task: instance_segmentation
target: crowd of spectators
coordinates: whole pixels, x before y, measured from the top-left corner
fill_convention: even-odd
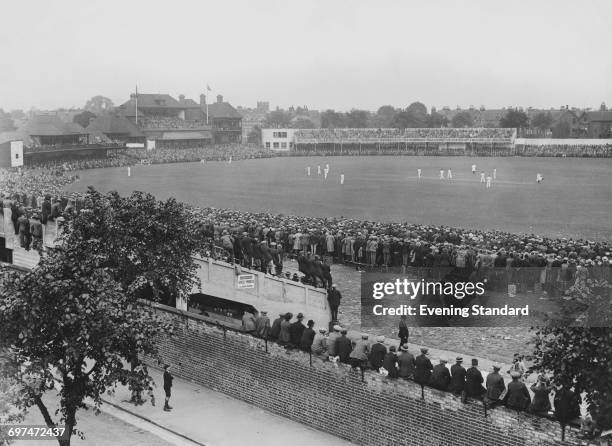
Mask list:
[[[304,324],[305,314],[299,313],[295,316],[291,313],[280,313],[272,322],[266,311],[256,312],[245,310],[242,316],[242,332],[276,343],[288,349],[299,349],[325,361],[348,364],[352,370],[371,370],[391,380],[411,380],[424,387],[430,387],[455,394],[465,403],[472,399],[481,401],[490,409],[503,405],[517,411],[524,411],[545,416],[553,416],[564,423],[571,422],[580,422],[581,412],[580,408],[581,398],[571,388],[559,385],[553,386],[545,374],[538,375],[536,381],[528,388],[525,382],[527,369],[523,356],[517,353],[505,374],[500,374],[502,367],[494,364],[489,371],[479,370],[479,361],[474,357],[470,362],[470,367],[464,367],[462,356],[457,356],[449,368],[449,358],[439,357],[435,366],[427,347],[420,348],[420,352],[412,354],[408,341],[408,330],[398,346],[392,344],[383,336],[378,336],[372,341],[366,333],[360,334],[359,339],[349,338],[347,329],[337,324],[329,328],[315,326],[313,319]],[[581,434],[590,438],[597,428],[588,414],[581,424]],[[505,376],[512,380],[506,384]]]
[[[172,116],[148,116],[144,117],[139,117],[138,122],[139,126],[146,129],[196,129],[204,129],[208,127],[205,121],[197,120],[187,120]]]
[[[295,132],[296,143],[314,143],[367,142],[385,142],[391,139],[400,141],[423,140],[437,141],[460,140],[470,141],[476,139],[504,140],[511,141],[515,135],[516,130],[511,128],[408,128],[404,129],[390,128],[339,128],[335,129],[300,129]]]
[[[610,144],[602,145],[585,145],[581,144],[573,145],[566,144],[560,145],[523,145],[517,146],[516,154],[522,156],[545,157],[584,157],[607,158],[612,157],[612,141]]]

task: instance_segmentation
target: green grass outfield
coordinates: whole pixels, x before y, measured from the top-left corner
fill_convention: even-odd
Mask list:
[[[67,187],[71,191],[84,191],[89,184],[102,191],[117,190],[124,195],[136,190],[149,191],[161,200],[172,196],[195,205],[310,216],[339,216],[380,221],[401,221],[468,228],[494,229],[559,237],[577,237],[610,241],[612,234],[612,159],[423,157],[410,156],[402,157],[300,157],[224,162],[166,164],[132,167],[132,177],[127,177],[127,168],[97,169],[79,172],[82,180]],[[479,176],[471,173],[471,164],[488,173],[497,168],[497,179],[488,191],[479,181]],[[316,166],[330,163],[330,173],[327,180],[317,174]],[[453,180],[439,180],[439,170],[452,168]],[[539,171],[544,177],[543,183],[536,184],[536,175]],[[423,179],[417,180],[417,168],[422,168]],[[345,184],[340,186],[339,175],[345,173]],[[306,176],[306,168],[311,165],[311,177]]]

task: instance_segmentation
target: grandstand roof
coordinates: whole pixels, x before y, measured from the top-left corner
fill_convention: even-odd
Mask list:
[[[211,131],[199,131],[177,132],[164,132],[162,140],[189,140],[208,139],[212,139]]]
[[[216,118],[232,118],[241,119],[242,115],[230,104],[227,102],[216,102],[208,105],[208,111],[209,117]]]
[[[39,136],[54,136],[73,135],[86,134],[85,129],[76,123],[68,123],[64,122],[56,115],[36,115],[26,123],[22,130],[28,135]]]
[[[145,108],[152,109],[183,109],[186,107],[178,101],[167,94],[138,94],[138,108],[141,109]],[[123,112],[125,116],[135,116],[136,112],[135,110],[136,102],[136,98],[132,96],[129,100],[119,106],[119,107]]]
[[[131,122],[126,118],[122,116],[112,115],[107,115],[103,116],[99,116],[92,121],[86,129],[87,133],[93,133],[97,131],[107,134],[119,134],[131,137],[141,137],[145,135]]]

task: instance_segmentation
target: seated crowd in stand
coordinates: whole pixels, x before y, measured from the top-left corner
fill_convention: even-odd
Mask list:
[[[560,145],[530,145],[518,146],[517,155],[524,156],[549,157],[607,157],[612,157],[612,143],[600,146],[590,145],[570,145],[566,144]]]
[[[202,129],[208,127],[205,121],[192,120],[185,120],[177,117],[165,116],[147,116],[145,117],[139,117],[138,121],[138,125],[143,128],[150,129]]]
[[[335,129],[300,129],[295,132],[296,142],[299,143],[301,139],[308,140],[317,140],[321,143],[348,140],[382,140],[390,138],[400,138],[405,140],[416,139],[429,139],[433,140],[446,139],[463,139],[467,140],[479,138],[494,139],[505,139],[510,140],[515,134],[515,129],[511,128],[408,128],[404,129],[390,128],[339,128]]]

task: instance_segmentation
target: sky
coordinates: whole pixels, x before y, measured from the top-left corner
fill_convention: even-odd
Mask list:
[[[349,110],[353,108],[375,110],[384,103],[403,108],[417,99],[430,107],[483,105],[489,108],[512,106],[547,108],[565,105],[598,108],[603,100],[612,107],[612,0],[456,0],[401,1],[323,0],[193,0],[101,0],[24,0],[0,3],[0,14],[4,19],[0,29],[0,109],[41,109],[82,107],[89,98],[99,94],[111,98],[116,105],[125,102],[138,84],[138,92],[183,94],[196,100],[209,84],[213,95],[221,94],[234,105],[255,107],[257,101],[269,101],[273,108],[306,105],[312,109]]]

